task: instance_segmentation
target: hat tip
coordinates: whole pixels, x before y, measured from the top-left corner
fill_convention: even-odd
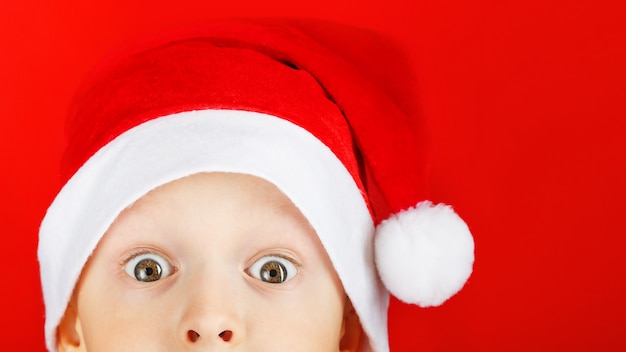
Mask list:
[[[442,204],[433,205],[430,201],[423,201],[413,207],[391,216],[377,227],[375,241],[375,257],[379,276],[389,292],[404,302],[425,307],[440,305],[455,294],[464,286],[472,271],[474,259],[474,241],[468,226],[450,206]]]

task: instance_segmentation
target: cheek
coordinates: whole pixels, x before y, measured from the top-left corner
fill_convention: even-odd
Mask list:
[[[306,304],[300,306],[307,310],[306,313],[310,320],[311,324],[311,330],[317,332],[318,338],[322,338],[330,340],[336,339],[338,341],[343,320],[345,296],[343,290],[339,291],[333,285],[326,285],[326,289],[320,291],[312,297],[311,296]]]
[[[167,339],[171,334],[171,322],[167,321],[169,315],[161,306],[153,304],[129,304],[123,301],[108,298],[95,302],[85,302],[79,306],[79,315],[88,352],[109,351],[154,351],[165,350]]]
[[[269,330],[266,334],[273,334],[289,341],[289,347],[283,350],[288,350],[294,346],[292,350],[305,351],[337,351],[343,320],[344,304],[345,296],[342,289],[337,287],[325,277],[307,279],[317,279],[309,280],[310,284],[298,287],[294,294],[273,306],[271,315],[266,313],[267,318],[264,325]]]
[[[99,280],[98,277],[107,277],[101,273],[97,275],[97,271],[87,272],[84,282],[79,287],[77,306],[78,316],[88,352],[111,351],[139,351],[144,350],[154,351],[165,350],[168,334],[171,325],[171,314],[166,314],[171,310],[168,304],[162,300],[155,301],[153,292],[130,290],[109,274],[108,280]]]

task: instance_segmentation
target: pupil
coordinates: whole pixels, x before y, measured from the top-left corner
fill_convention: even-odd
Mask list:
[[[278,274],[276,269],[271,269],[269,274],[270,274],[271,277],[276,277],[277,275]]]
[[[146,275],[149,276],[153,275],[153,269],[151,268],[146,268],[145,271]]]

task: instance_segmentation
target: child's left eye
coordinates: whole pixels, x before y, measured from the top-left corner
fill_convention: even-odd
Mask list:
[[[247,271],[252,277],[269,283],[280,284],[292,279],[298,272],[293,262],[284,258],[276,256],[265,256],[253,263]]]
[[[127,274],[139,281],[146,282],[153,282],[164,278],[170,275],[173,271],[172,265],[164,258],[160,255],[153,253],[146,253],[135,256],[128,261],[124,269]]]

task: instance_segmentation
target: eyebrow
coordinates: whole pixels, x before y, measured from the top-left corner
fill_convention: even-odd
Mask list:
[[[295,223],[299,223],[299,220],[302,220],[310,227],[308,220],[302,213],[298,207],[284,194],[284,198],[277,197],[273,198],[268,201],[269,206],[263,207],[268,211],[263,213],[271,214],[287,219]]]

